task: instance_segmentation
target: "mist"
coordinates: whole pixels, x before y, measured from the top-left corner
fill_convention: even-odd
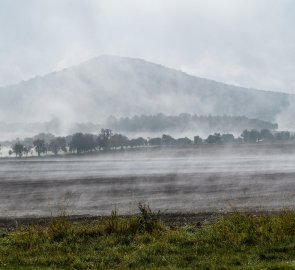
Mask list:
[[[172,212],[190,212],[246,210],[265,209],[274,210],[292,206],[294,202],[292,185],[294,174],[294,149],[261,146],[219,147],[214,146],[209,149],[202,148],[197,151],[193,150],[161,150],[136,153],[121,153],[86,157],[31,159],[10,161],[0,160],[0,198],[1,202],[0,212],[1,216],[35,216],[58,215],[61,208],[72,214],[106,215],[116,207],[122,214],[130,214],[135,213],[138,202],[142,201],[149,202],[153,209]],[[22,205],[17,202],[22,199]]]
[[[292,28],[294,21],[294,4],[291,0],[275,1],[244,1],[238,0],[204,1],[142,1],[126,0],[116,4],[112,1],[76,1],[72,4],[68,1],[42,1],[42,4],[34,0],[13,2],[5,0],[1,2],[0,14],[1,21],[0,68],[0,121],[29,123],[36,122],[47,122],[57,118],[63,122],[63,133],[70,131],[69,123],[88,122],[99,124],[111,115],[118,117],[131,117],[135,115],[163,113],[169,115],[184,113],[203,115],[235,115],[271,121],[279,124],[279,128],[294,130],[293,118],[294,114],[294,96],[283,93],[294,93],[295,86],[294,75],[294,44],[295,38]],[[257,92],[250,89],[259,89],[280,93],[278,94]],[[105,57],[105,55],[122,56],[124,57]],[[12,4],[17,2],[18,10]]]
[[[291,120],[294,114],[294,96],[289,94],[264,91],[233,86],[189,75],[185,73],[156,64],[139,59],[111,56],[100,56],[73,67],[14,85],[0,88],[0,120],[3,124],[11,122],[16,123],[39,123],[39,127],[45,122],[56,120],[57,133],[61,134],[70,133],[74,128],[75,123],[86,123],[91,122],[97,125],[104,125],[109,116],[122,117],[132,117],[136,115],[155,115],[161,113],[168,115],[176,115],[184,113],[195,114],[201,116],[232,116],[254,118],[279,124],[279,129],[294,130],[294,125]]]
[[[210,0],[206,1],[128,0],[117,2],[110,0],[88,1],[52,0],[36,1],[3,0],[0,4],[0,115],[0,216],[46,216],[56,212],[55,208],[69,203],[69,211],[74,214],[105,215],[118,205],[124,213],[132,213],[138,201],[148,201],[156,210],[178,212],[205,211],[220,211],[231,207],[239,209],[278,209],[284,205],[293,206],[294,201],[290,196],[293,191],[295,138],[291,132],[295,131],[295,66],[294,1],[257,0]],[[160,137],[164,134],[193,140],[196,135],[206,138],[210,134],[218,133],[230,135],[233,143],[189,142],[189,147],[179,144],[171,146],[151,145],[107,147],[111,137],[99,137],[105,128],[132,138]],[[94,134],[92,148],[81,152],[73,150],[69,137],[78,132]],[[39,133],[50,133],[63,137],[65,151],[50,153],[48,142],[34,136]],[[264,131],[273,139],[265,140],[257,137],[250,142],[240,137],[243,130]],[[26,156],[12,148],[26,138],[31,141]],[[287,130],[288,140],[276,139],[274,133]],[[45,150],[37,154],[36,138]],[[98,144],[98,138],[107,142],[104,147]]]

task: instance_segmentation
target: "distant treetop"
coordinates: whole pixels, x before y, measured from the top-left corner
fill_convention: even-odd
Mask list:
[[[210,133],[214,132],[227,133],[231,132],[236,133],[240,133],[246,129],[250,130],[255,129],[260,130],[264,129],[275,130],[278,128],[278,124],[258,119],[250,119],[244,116],[212,116],[210,115],[206,116],[192,115],[184,113],[176,116],[167,116],[163,114],[151,115],[144,115],[122,118],[117,119],[113,116],[108,119],[107,125],[113,129],[118,131],[133,132],[155,132],[176,131],[180,132],[187,131],[201,131],[205,133]]]

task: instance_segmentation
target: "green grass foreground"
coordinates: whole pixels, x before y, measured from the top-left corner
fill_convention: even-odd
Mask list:
[[[70,221],[65,217],[54,219],[47,225],[32,225],[15,229],[11,231],[1,230],[0,235],[0,269],[143,269],[265,269],[295,269],[295,212],[282,212],[276,216],[261,215],[257,216],[241,213],[236,213],[219,217],[211,222],[206,222],[201,226],[168,226],[157,221],[157,216],[150,211],[148,207],[143,207],[140,215],[127,218],[118,217],[114,212],[108,220],[81,221],[77,222]]]

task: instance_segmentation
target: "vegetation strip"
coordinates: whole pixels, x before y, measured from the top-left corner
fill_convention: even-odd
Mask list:
[[[145,149],[153,147],[188,147],[204,145],[234,145],[264,143],[272,144],[288,142],[294,144],[295,136],[288,131],[279,131],[273,132],[268,129],[257,130],[253,129],[249,131],[245,129],[239,137],[235,138],[233,134],[226,133],[224,134],[217,133],[211,134],[205,139],[197,135],[192,140],[186,137],[176,139],[167,134],[163,134],[162,137],[157,137],[146,139],[141,137],[130,139],[126,136],[118,133],[114,134],[112,130],[108,128],[102,129],[98,135],[80,132],[64,137],[56,137],[52,134],[41,133],[31,138],[26,138],[22,141],[18,140],[4,143],[4,147],[12,147],[8,152],[9,157],[14,153],[17,158],[32,156],[35,154],[39,156],[46,155],[50,152],[56,156],[61,152],[64,154],[68,152],[72,154],[93,153],[103,152],[104,153],[112,151],[131,149]],[[0,146],[0,156],[2,155],[1,150],[1,143]]]
[[[52,219],[48,224],[44,225],[37,224],[33,225],[21,226],[13,230],[1,229],[0,238],[0,269],[7,269],[128,269],[248,269],[295,269],[295,213],[291,211],[281,211],[275,215],[261,214],[234,213],[218,216],[212,220],[203,221],[201,226],[197,223],[191,223],[183,226],[161,223],[158,213],[153,213],[148,206],[140,204],[140,215],[120,218],[115,211],[109,218],[97,220],[71,220],[64,216]]]

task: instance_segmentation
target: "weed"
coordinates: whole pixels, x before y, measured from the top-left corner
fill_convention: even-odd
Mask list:
[[[149,205],[150,204],[144,204],[140,202],[138,205],[139,211],[140,211],[139,222],[139,231],[142,232],[151,232],[155,229],[159,227],[158,224],[158,219],[159,213],[157,213],[157,214],[152,211]]]

